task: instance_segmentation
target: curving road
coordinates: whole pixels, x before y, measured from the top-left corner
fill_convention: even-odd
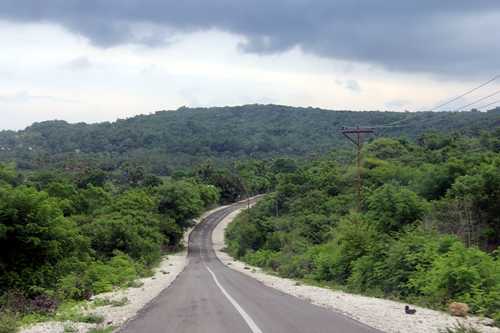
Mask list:
[[[133,320],[128,323],[120,332],[129,333],[249,333],[381,333],[376,330],[342,315],[310,304],[306,302],[268,287],[250,277],[235,271],[223,265],[216,257],[212,247],[211,235],[214,228],[223,218],[236,209],[241,208],[245,204],[235,204],[212,214],[205,218],[191,233],[188,248],[189,263],[185,269],[170,286],[165,290]]]

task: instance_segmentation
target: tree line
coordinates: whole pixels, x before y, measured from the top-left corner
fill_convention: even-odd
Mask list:
[[[404,137],[413,140],[428,130],[457,132],[474,136],[498,124],[500,108],[485,112],[422,112],[412,113],[368,111],[364,112],[323,110],[315,108],[298,108],[276,105],[247,105],[236,107],[208,108],[182,108],[176,111],[164,111],[117,121],[94,124],[77,123],[73,125],[63,121],[51,121],[36,123],[22,131],[0,131],[0,161],[15,161],[20,170],[32,170],[49,169],[54,167],[72,170],[87,165],[108,170],[116,170],[128,163],[140,165],[147,171],[157,175],[168,176],[180,169],[186,169],[210,159],[217,165],[229,165],[241,159],[266,159],[274,157],[315,158],[332,150],[345,147],[347,143],[338,131],[341,126],[383,126],[377,129],[377,135],[385,137]]]

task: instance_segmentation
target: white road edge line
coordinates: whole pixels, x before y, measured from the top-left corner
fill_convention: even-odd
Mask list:
[[[219,282],[216,276],[212,270],[205,264],[205,266],[211,275],[214,280],[216,284],[225,296],[241,315],[253,333],[263,333],[262,331],[253,320],[250,316],[224,288]]]

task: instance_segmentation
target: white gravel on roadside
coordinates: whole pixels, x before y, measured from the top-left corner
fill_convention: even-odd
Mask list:
[[[125,305],[119,306],[105,305],[89,310],[82,309],[81,313],[96,314],[104,317],[103,323],[99,325],[74,322],[58,322],[54,321],[39,323],[21,330],[21,333],[60,333],[64,332],[65,328],[73,328],[72,332],[84,333],[93,328],[97,327],[102,328],[112,326],[118,328],[124,324],[125,322],[134,318],[141,309],[150,302],[172,283],[188,264],[187,251],[186,249],[181,252],[165,256],[154,270],[152,276],[138,280],[142,285],[137,288],[122,288],[112,292],[100,294],[93,297],[92,300],[99,299],[113,301],[119,301],[125,298],[129,300]],[[228,206],[222,206],[211,210],[202,214],[199,218],[194,220],[195,224],[201,222],[206,216]],[[185,232],[183,240],[183,244],[187,247],[189,236],[194,227],[194,225]]]
[[[436,333],[445,328],[454,326],[458,322],[474,327],[485,333],[500,333],[500,328],[485,326],[481,324],[482,319],[478,317],[458,318],[445,313],[416,306],[410,306],[417,309],[416,315],[407,315],[404,311],[405,303],[382,299],[369,297],[342,292],[319,287],[298,284],[295,280],[279,277],[266,273],[260,268],[251,266],[236,260],[223,251],[225,246],[224,233],[226,228],[242,210],[237,210],[226,217],[215,229],[212,235],[212,239],[217,257],[228,267],[252,277],[266,285],[314,304],[338,312],[384,332],[397,333],[425,333],[429,332]]]

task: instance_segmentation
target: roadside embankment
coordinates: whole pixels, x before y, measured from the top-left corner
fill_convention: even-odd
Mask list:
[[[264,272],[261,268],[251,266],[236,260],[224,252],[225,244],[224,237],[225,229],[242,210],[237,210],[229,215],[218,224],[212,235],[213,246],[217,256],[222,263],[233,269],[256,279],[265,285],[307,301],[313,304],[336,311],[370,326],[389,333],[435,333],[460,323],[477,329],[484,333],[500,333],[500,329],[484,325],[485,320],[478,317],[458,318],[442,312],[415,306],[417,314],[411,315],[405,314],[404,308],[405,304],[400,302],[352,294],[314,286],[304,285],[297,281],[291,279],[283,278]]]

